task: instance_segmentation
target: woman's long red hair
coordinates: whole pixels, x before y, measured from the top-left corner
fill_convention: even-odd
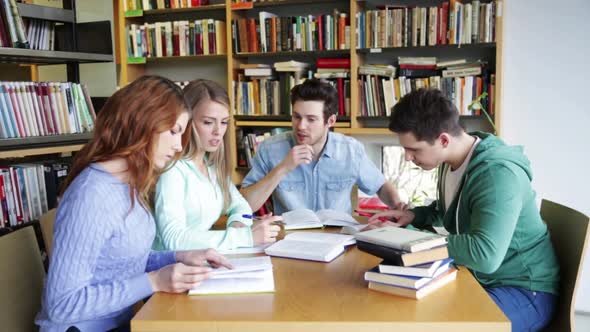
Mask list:
[[[64,187],[64,191],[84,169],[92,163],[102,162],[118,158],[122,158],[127,161],[131,203],[134,207],[136,194],[144,208],[150,209],[149,198],[157,181],[158,171],[155,167],[153,160],[153,155],[156,143],[157,134],[173,128],[179,116],[188,110],[181,89],[173,82],[165,78],[157,76],[143,76],[118,91],[109,98],[98,114],[92,139],[81,151],[77,153]]]

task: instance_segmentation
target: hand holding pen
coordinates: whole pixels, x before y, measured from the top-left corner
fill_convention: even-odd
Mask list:
[[[263,244],[276,242],[277,238],[281,229],[280,224],[282,224],[282,216],[274,216],[270,213],[259,218],[255,218],[251,215],[243,215],[242,217],[250,219],[255,219],[251,228],[252,231],[253,243],[255,246]]]

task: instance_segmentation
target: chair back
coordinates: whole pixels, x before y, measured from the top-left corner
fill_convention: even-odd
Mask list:
[[[40,221],[41,231],[47,255],[50,258],[52,250],[53,229],[55,218],[56,212],[56,208],[50,210],[44,214],[40,217]]]
[[[3,331],[37,331],[38,329],[34,323],[34,319],[40,308],[45,273],[38,244],[33,227],[26,227],[0,237],[0,261],[2,265],[2,271],[0,275],[0,319]]]
[[[541,215],[548,227],[554,249],[560,265],[560,284],[558,301],[554,318],[545,331],[557,331],[561,332],[572,331],[574,326],[574,308],[576,291],[578,287],[582,270],[586,247],[590,237],[589,226],[589,217],[579,212],[548,200],[543,200],[541,206]]]

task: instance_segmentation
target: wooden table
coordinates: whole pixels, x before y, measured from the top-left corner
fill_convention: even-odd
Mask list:
[[[478,331],[510,331],[510,322],[466,268],[461,268],[455,281],[444,286],[421,300],[414,300],[381,293],[368,289],[363,277],[364,272],[379,263],[379,259],[360,251],[353,246],[347,252],[330,263],[325,263],[279,258],[272,258],[276,292],[267,294],[200,296],[158,293],[151,298],[131,321],[132,331],[251,331],[255,332],[326,331],[428,331],[437,332]]]

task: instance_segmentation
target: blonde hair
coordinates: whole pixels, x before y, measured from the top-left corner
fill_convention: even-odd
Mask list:
[[[184,89],[184,93],[185,99],[191,110],[193,117],[200,108],[212,101],[225,106],[229,111],[230,107],[229,97],[226,90],[220,85],[214,81],[203,79],[198,79],[189,83]],[[225,149],[224,140],[221,140],[220,146],[216,151],[209,154],[206,166],[213,166],[217,176],[217,180],[222,191],[224,212],[231,205],[230,184],[230,171],[227,165],[228,156]],[[185,146],[182,153],[182,158],[190,160],[194,159],[199,153],[205,151],[193,122],[191,121],[191,130],[186,130],[185,135],[189,135],[188,142]]]

